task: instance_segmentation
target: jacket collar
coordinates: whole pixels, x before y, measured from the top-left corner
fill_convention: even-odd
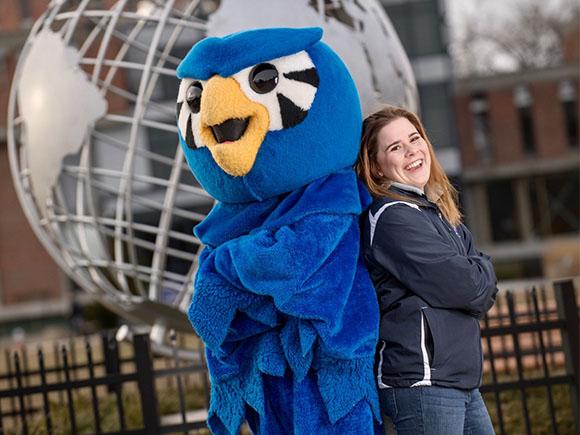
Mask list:
[[[412,192],[421,196],[425,196],[425,194],[423,190],[414,186],[409,185],[402,183],[396,182],[392,182],[389,187],[394,187],[405,191]]]
[[[413,200],[419,205],[427,207],[437,207],[434,203],[430,201],[426,194],[419,188],[401,183],[396,182],[392,182],[389,187],[389,190],[397,194],[408,197]]]
[[[388,188],[400,194],[418,198],[417,197],[421,198],[433,205],[436,205],[437,202],[442,195],[443,191],[438,185],[432,186],[430,190],[426,192],[414,186],[413,186],[398,182],[392,182]]]

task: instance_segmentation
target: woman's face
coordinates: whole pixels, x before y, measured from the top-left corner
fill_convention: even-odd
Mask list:
[[[407,118],[400,117],[381,128],[378,135],[376,160],[382,173],[388,180],[402,183],[423,189],[429,180],[431,161],[428,145],[411,122]]]

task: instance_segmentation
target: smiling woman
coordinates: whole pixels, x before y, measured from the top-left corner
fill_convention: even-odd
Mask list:
[[[490,258],[476,249],[469,230],[462,224],[456,201],[456,193],[438,162],[420,120],[412,113],[400,108],[389,106],[365,119],[356,170],[375,198],[364,221],[363,238],[364,258],[377,293],[380,307],[380,321],[376,376],[382,410],[393,422],[399,434],[461,435],[465,433],[486,435],[494,433],[490,419],[478,389],[482,375],[481,343],[478,319],[493,305],[497,291],[495,274]]]
[[[414,125],[406,118],[397,118],[379,131],[378,137],[377,162],[380,168],[379,175],[390,180],[407,184],[423,190],[429,179],[431,162],[429,147]]]
[[[453,225],[460,225],[461,215],[457,206],[457,192],[450,182],[434,153],[433,147],[421,122],[415,114],[402,108],[387,105],[385,108],[369,116],[364,120],[361,144],[355,169],[360,178],[364,181],[373,197],[388,197],[399,200],[404,199],[390,188],[393,182],[406,184],[415,187],[436,203],[444,217]]]

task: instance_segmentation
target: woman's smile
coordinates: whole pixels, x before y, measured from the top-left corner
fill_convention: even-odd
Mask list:
[[[405,169],[409,171],[414,171],[422,167],[423,163],[423,159],[419,159],[406,166]]]

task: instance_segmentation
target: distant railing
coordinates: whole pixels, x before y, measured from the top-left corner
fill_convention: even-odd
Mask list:
[[[577,298],[573,280],[554,282],[553,297],[547,297],[547,289],[543,288],[517,292],[508,291],[499,295],[493,308],[482,321],[482,336],[484,351],[484,364],[486,375],[481,389],[494,420],[497,432],[503,435],[512,433],[506,426],[504,407],[509,407],[509,412],[514,413],[513,398],[509,404],[499,396],[503,393],[518,392],[519,406],[523,423],[518,432],[530,435],[534,432],[533,416],[529,406],[531,399],[528,393],[542,389],[545,393],[541,415],[549,420],[549,431],[554,434],[569,433],[570,427],[560,428],[558,424],[558,411],[572,414],[576,432],[579,426],[578,403],[579,385],[579,327]],[[569,392],[568,405],[562,410],[562,403],[555,403],[554,386],[564,386]],[[488,399],[491,394],[494,400]]]
[[[109,332],[100,336],[82,337],[69,342],[53,344],[49,352],[43,342],[36,351],[35,358],[30,358],[30,346],[5,351],[4,363],[0,359],[0,434],[59,433],[133,434],[190,433],[204,428],[209,404],[209,386],[202,345],[198,339],[192,359],[186,361],[178,359],[178,347],[173,339],[173,357],[153,356],[147,335],[135,335],[132,343],[118,343],[113,334]],[[577,296],[573,281],[555,282],[551,287],[500,294],[493,309],[482,320],[482,342],[484,350],[484,381],[481,389],[498,434],[543,433],[564,434],[578,432],[579,354],[579,329]],[[543,395],[539,402],[532,397],[539,389]],[[514,412],[520,414],[518,425],[514,430]],[[564,424],[561,413],[571,416]],[[78,340],[85,340],[79,352]]]
[[[201,346],[192,360],[185,361],[178,359],[176,345],[173,358],[152,356],[148,335],[134,335],[132,346],[124,346],[125,356],[120,354],[119,344],[111,331],[100,336],[100,346],[95,344],[95,337],[86,337],[84,351],[80,355],[74,341],[58,346],[51,353],[39,348],[36,357],[36,367],[31,367],[27,348],[23,347],[20,351],[7,352],[4,371],[0,371],[0,434],[59,433],[85,433],[88,425],[91,433],[112,435],[117,434],[155,434],[180,432],[185,433],[206,427],[205,421],[209,402],[209,383]],[[177,409],[170,415],[160,415],[159,397],[167,397],[168,391],[174,402],[177,395]],[[190,409],[188,397],[192,393],[196,395],[197,409]],[[129,404],[132,409],[129,423],[126,409]],[[48,354],[52,359],[49,366],[46,361]],[[103,413],[116,414],[116,420],[110,416]],[[100,357],[95,359],[95,346]],[[77,362],[81,357],[84,362]]]

